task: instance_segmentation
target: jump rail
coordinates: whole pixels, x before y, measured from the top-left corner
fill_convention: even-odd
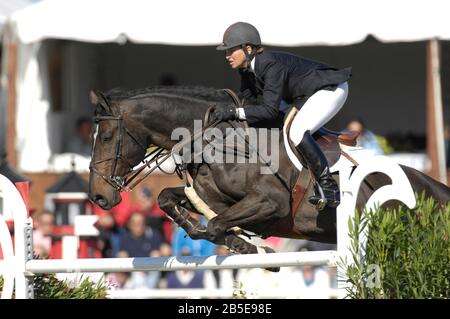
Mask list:
[[[119,258],[99,258],[47,260],[31,260],[27,262],[26,267],[27,271],[33,273],[66,273],[89,272],[124,272],[147,271],[163,271],[221,269],[283,267],[309,265],[323,265],[336,266],[336,251],[329,251],[305,252],[280,253],[270,254],[254,254],[223,256],[218,256],[214,255],[209,257],[191,256]]]
[[[3,269],[4,283],[2,299],[12,298],[13,284],[15,280],[16,299],[33,298],[33,274],[44,273],[105,272],[162,271],[206,269],[260,268],[311,265],[323,265],[336,266],[337,262],[342,261],[351,264],[350,241],[348,234],[348,221],[354,214],[359,186],[366,176],[374,172],[382,172],[391,178],[393,184],[382,186],[373,194],[366,205],[367,209],[373,209],[376,205],[380,205],[389,200],[395,199],[403,202],[410,208],[415,207],[416,203],[414,193],[408,179],[398,164],[383,156],[377,156],[372,160],[362,163],[355,170],[350,166],[345,166],[340,169],[341,204],[337,207],[337,235],[338,251],[301,252],[200,257],[196,256],[174,257],[126,258],[37,260],[32,258],[32,221],[28,214],[25,204],[15,186],[4,176],[0,175],[0,192],[3,196],[5,203],[4,216],[13,216],[15,237],[15,254],[13,254],[11,238],[3,217],[0,214],[0,241],[4,255]],[[338,281],[339,297],[345,297],[345,269],[338,269],[338,277],[343,280]],[[366,234],[361,234],[361,253],[365,251]]]

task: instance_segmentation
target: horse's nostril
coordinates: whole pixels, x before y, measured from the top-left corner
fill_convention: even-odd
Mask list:
[[[99,206],[103,208],[103,207],[107,206],[108,202],[103,196],[99,195],[94,195],[92,198],[95,203]]]
[[[100,207],[104,207],[107,206],[107,201],[104,199],[99,199],[97,202]]]

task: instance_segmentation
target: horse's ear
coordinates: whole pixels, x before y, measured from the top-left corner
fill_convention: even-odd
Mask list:
[[[95,106],[97,106],[99,103],[99,98],[97,94],[92,90],[91,90],[89,94],[90,100],[91,103]]]
[[[93,91],[91,89],[90,94],[90,100],[92,104],[96,107],[100,106],[104,109],[107,110],[109,109],[110,111],[110,106],[107,98],[101,91],[97,90]]]

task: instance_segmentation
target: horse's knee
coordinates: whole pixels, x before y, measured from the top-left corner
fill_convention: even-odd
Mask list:
[[[159,207],[165,211],[169,208],[175,205],[174,204],[173,199],[174,201],[174,195],[170,189],[165,189],[161,191],[158,197],[158,201]]]

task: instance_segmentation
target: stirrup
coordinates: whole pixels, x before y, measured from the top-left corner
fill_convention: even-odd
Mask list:
[[[322,189],[318,183],[316,183],[315,188],[316,192],[313,196],[311,196],[309,200],[311,204],[315,205],[315,206],[318,211],[322,211],[327,205],[328,201],[326,198]],[[317,194],[318,191],[319,194]]]
[[[318,211],[322,211],[326,206],[328,206],[332,208],[336,208],[340,203],[340,201],[335,199],[328,199],[325,195],[322,188],[319,183],[316,183],[315,188],[316,191],[314,195],[313,195],[309,198],[309,202],[314,205]]]

